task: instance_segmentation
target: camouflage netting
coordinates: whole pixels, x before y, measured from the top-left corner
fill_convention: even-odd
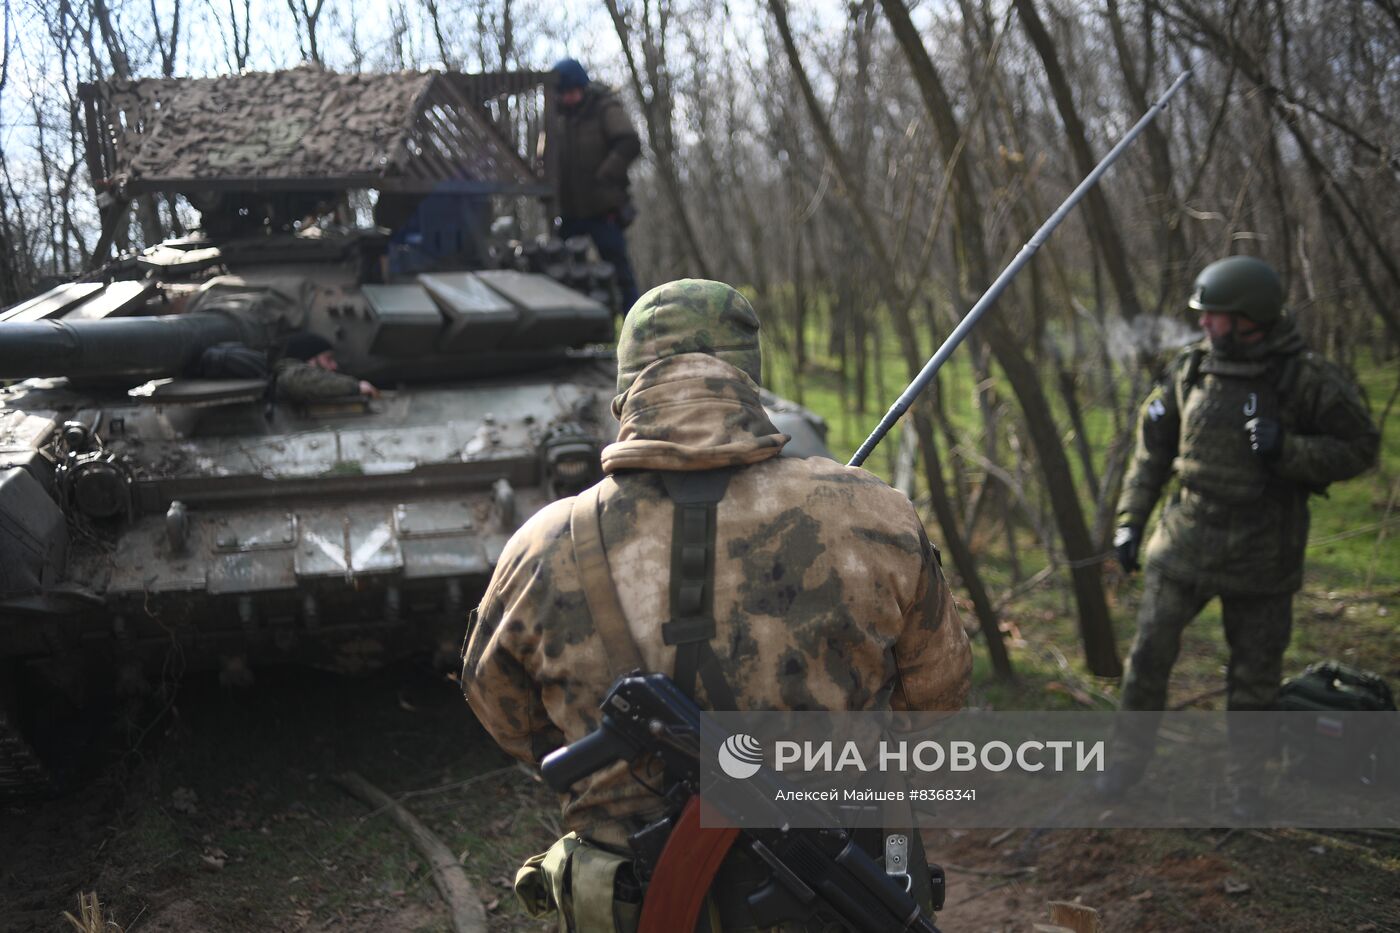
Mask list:
[[[536,186],[538,179],[497,134],[478,108],[445,75],[412,73],[382,74],[334,74],[307,67],[287,71],[207,78],[142,79],[106,82],[97,86],[97,104],[108,124],[115,149],[112,175],[135,191],[169,187],[198,188],[200,182],[217,182],[223,187],[243,179],[260,183],[322,181],[329,187],[423,188],[441,180],[472,181],[504,188]]]

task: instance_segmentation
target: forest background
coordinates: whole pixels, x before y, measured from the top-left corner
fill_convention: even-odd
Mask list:
[[[209,75],[304,65],[344,71],[541,69],[568,53],[624,95],[646,146],[632,177],[640,215],[629,236],[643,286],[688,274],[719,278],[744,288],[764,319],[768,385],[825,416],[836,456],[848,457],[918,366],[1060,200],[1181,71],[1195,69],[1184,91],[1053,237],[868,466],[909,492],[924,514],[977,643],[973,706],[1110,709],[1141,586],[1111,561],[1113,513],[1140,401],[1167,361],[1198,334],[1185,302],[1198,269],[1232,252],[1263,256],[1279,270],[1306,340],[1359,378],[1385,439],[1379,467],[1318,497],[1286,673],[1330,656],[1400,679],[1400,443],[1393,428],[1400,383],[1400,10],[1395,0],[852,0],[598,0],[0,0],[0,307],[89,268],[100,226],[83,150],[78,83],[111,76]],[[397,669],[350,682],[311,672],[260,672],[259,689],[237,694],[191,677],[156,741],[129,750],[85,793],[33,808],[0,809],[0,927],[51,930],[79,891],[99,891],[110,918],[130,929],[448,929],[428,865],[378,810],[368,813],[327,778],[348,768],[364,773],[427,821],[463,861],[496,929],[537,930],[508,894],[514,865],[561,834],[551,796],[492,750],[451,685],[425,671]],[[1388,832],[1033,832],[933,833],[924,840],[951,877],[946,930],[1025,930],[1049,899],[1077,898],[1102,909],[1107,929],[1255,931],[1289,929],[1365,931],[1399,928],[1400,839]],[[1173,706],[1223,706],[1224,639],[1214,607],[1189,632],[1173,680]],[[183,201],[138,199],[117,243],[135,249],[188,229],[196,217]]]
[[[1131,445],[1135,407],[1168,358],[1196,335],[1184,302],[1198,268],[1232,252],[1263,256],[1281,272],[1291,307],[1312,346],[1357,374],[1384,424],[1400,391],[1400,157],[1397,152],[1400,8],[1391,0],[1334,3],[1225,0],[850,2],[607,0],[590,6],[487,0],[4,0],[0,68],[0,306],[88,268],[99,229],[83,148],[78,83],[107,76],[200,75],[307,65],[345,71],[544,68],[567,52],[625,95],[647,146],[633,183],[640,216],[630,236],[643,285],[687,274],[723,279],[746,289],[765,320],[770,386],[826,416],[837,456],[848,455],[912,373],[1059,201],[1182,70],[1195,69],[1186,89],[1046,246],[871,466],[910,492],[926,514],[990,669],[1003,676],[1019,661],[1074,694],[1109,697],[1131,627],[1132,592],[1109,559],[1114,505]],[[1396,445],[1389,442],[1380,469],[1337,490],[1317,511],[1309,595],[1347,593],[1356,639],[1320,639],[1317,652],[1362,654],[1384,673],[1400,673],[1400,644],[1389,612],[1399,582]],[[195,216],[181,200],[138,199],[117,245],[138,248],[189,228]],[[1209,626],[1202,685],[1218,676],[1219,633]]]

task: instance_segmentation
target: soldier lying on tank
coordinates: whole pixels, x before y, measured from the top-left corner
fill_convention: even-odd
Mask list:
[[[339,398],[355,395],[378,399],[380,391],[368,381],[340,372],[332,344],[325,338],[313,333],[303,331],[292,335],[286,342],[283,355],[275,365],[275,396],[279,399],[301,402]]]
[[[506,544],[465,645],[462,683],[476,716],[504,749],[534,767],[552,750],[584,738],[597,724],[599,705],[629,653],[672,680],[703,707],[722,710],[946,710],[959,708],[969,685],[970,648],[932,545],[909,499],[871,474],[824,458],[780,458],[788,437],[775,429],[758,397],[761,369],[758,317],[741,293],[717,281],[681,280],[650,290],[631,308],[620,331],[615,412],[620,421],[619,438],[602,452],[603,482],[537,512]],[[541,864],[533,859],[517,878],[517,890],[534,913],[560,915],[578,933],[609,933],[635,922],[637,897],[627,838],[654,819],[664,804],[620,766],[603,770],[561,801],[570,833]],[[748,929],[744,896],[765,874],[731,853],[711,890],[725,931]],[[594,618],[594,593],[616,592],[607,619]],[[558,900],[548,893],[571,872],[572,896]],[[710,556],[697,562],[688,555],[698,547]]]
[[[1125,572],[1137,571],[1145,524],[1167,482],[1175,475],[1180,487],[1168,501],[1145,549],[1146,572],[1135,637],[1119,703],[1124,711],[1164,710],[1170,673],[1178,654],[1183,630],[1211,598],[1220,597],[1228,649],[1227,700],[1230,710],[1268,710],[1275,702],[1292,621],[1292,594],[1300,588],[1309,523],[1308,499],[1330,483],[1354,477],[1376,463],[1379,434],[1355,384],[1340,368],[1308,351],[1292,316],[1283,311],[1284,289],[1274,270],[1262,260],[1237,255],[1208,265],[1197,277],[1188,307],[1197,312],[1206,339],[1182,352],[1142,405],[1135,451],[1118,504],[1117,558]],[[1113,797],[1140,778],[1152,741],[1151,731],[1138,729],[1136,745],[1124,745],[1099,788]],[[1258,759],[1247,748],[1236,764]]]

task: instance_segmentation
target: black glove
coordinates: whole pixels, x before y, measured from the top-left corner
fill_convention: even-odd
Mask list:
[[[1276,419],[1255,417],[1245,423],[1245,429],[1248,434],[1251,449],[1264,461],[1273,462],[1282,455],[1284,434],[1280,424]]]
[[[1113,541],[1118,562],[1125,573],[1132,573],[1137,571],[1140,567],[1138,556],[1141,540],[1141,527],[1132,525],[1121,525],[1116,530]]]

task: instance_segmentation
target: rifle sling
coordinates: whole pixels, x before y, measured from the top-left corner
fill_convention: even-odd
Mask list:
[[[616,677],[643,668],[642,660],[620,604],[601,538],[598,514],[602,485],[613,483],[610,478],[577,495],[574,501],[570,519],[570,529],[575,559],[588,608]]]

